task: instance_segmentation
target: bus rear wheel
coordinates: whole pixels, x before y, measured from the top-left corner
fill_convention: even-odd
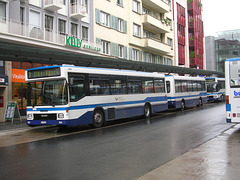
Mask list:
[[[94,111],[93,116],[93,126],[94,128],[98,128],[103,126],[105,120],[104,119],[104,115],[102,111],[98,109]]]
[[[144,116],[145,118],[149,118],[151,115],[151,108],[149,104],[146,104],[144,107]]]
[[[182,101],[181,102],[181,110],[184,111],[185,109],[185,104],[184,100]]]

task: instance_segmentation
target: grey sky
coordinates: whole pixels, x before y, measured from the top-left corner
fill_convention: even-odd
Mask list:
[[[204,29],[204,34],[205,36],[214,35],[214,33],[221,31],[237,29],[240,29],[240,0],[202,0],[203,10],[202,15],[203,13]]]

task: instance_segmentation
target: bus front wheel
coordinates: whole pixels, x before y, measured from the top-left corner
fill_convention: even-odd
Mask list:
[[[98,109],[94,111],[93,116],[93,127],[98,128],[103,126],[104,122],[104,115],[102,111]]]

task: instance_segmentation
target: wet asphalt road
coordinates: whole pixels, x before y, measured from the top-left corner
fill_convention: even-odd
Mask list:
[[[44,140],[3,147],[0,147],[0,179],[22,179],[26,180],[39,179],[69,179],[98,180],[128,180],[137,178],[160,166],[219,135],[224,131],[233,125],[225,123],[225,105],[220,103],[203,106],[199,108],[194,108],[181,113],[181,111],[164,113],[149,119],[130,120],[126,123],[120,124],[116,124],[100,129],[93,129],[85,131],[78,130],[71,134],[71,131],[64,132],[62,136]],[[62,134],[61,131],[56,133]]]

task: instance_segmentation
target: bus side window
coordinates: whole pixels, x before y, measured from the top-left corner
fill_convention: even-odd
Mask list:
[[[167,93],[170,93],[170,81],[166,81],[167,91]]]
[[[69,86],[70,100],[71,102],[75,102],[79,100],[85,96],[86,95],[85,86],[85,77],[83,75],[79,74],[69,74]]]

